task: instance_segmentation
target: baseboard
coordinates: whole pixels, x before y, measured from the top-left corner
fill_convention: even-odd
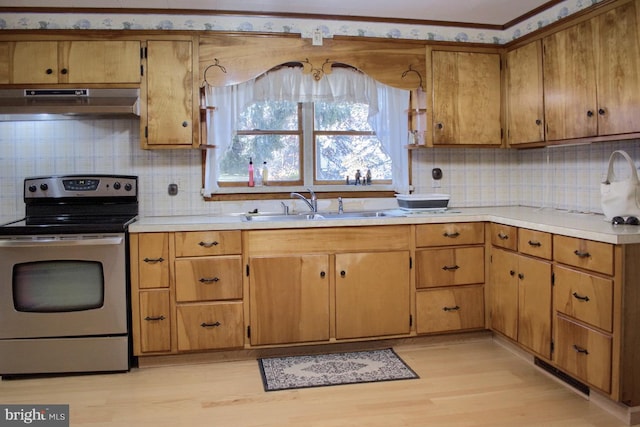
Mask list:
[[[536,365],[535,357],[504,337],[494,333],[493,338],[494,342],[519,357],[529,362],[537,368],[543,374],[567,388],[590,402],[614,416],[628,426],[640,425],[640,406],[630,407],[610,399],[596,390],[590,389],[586,394],[580,387],[576,388],[575,384],[571,384],[566,379],[562,379],[540,366]]]

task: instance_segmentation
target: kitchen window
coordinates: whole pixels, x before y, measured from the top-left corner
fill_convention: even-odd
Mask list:
[[[392,162],[367,119],[368,108],[366,104],[349,102],[318,102],[297,103],[289,101],[262,101],[251,104],[242,112],[233,141],[220,163],[219,185],[229,187],[247,186],[248,160],[252,160],[257,176],[263,179],[263,167],[267,166],[267,185],[276,187],[297,185],[314,186],[355,184],[357,174],[361,185],[388,185],[392,183]]]
[[[316,191],[400,191],[408,181],[406,164],[407,156],[403,146],[407,131],[406,113],[410,92],[382,85],[354,69],[338,68],[319,79],[296,68],[287,67],[266,74],[250,82],[223,88],[207,88],[207,104],[216,108],[208,121],[209,144],[216,148],[208,150],[205,171],[205,195],[213,194],[279,192],[297,191],[301,188],[312,188]],[[261,172],[265,161],[268,169],[268,186],[248,188],[247,184],[249,159],[257,173]],[[354,185],[357,177],[360,186]]]

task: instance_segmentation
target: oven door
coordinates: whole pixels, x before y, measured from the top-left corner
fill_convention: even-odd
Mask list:
[[[77,235],[0,237],[0,339],[89,336],[127,334],[127,291],[125,233],[107,235]]]

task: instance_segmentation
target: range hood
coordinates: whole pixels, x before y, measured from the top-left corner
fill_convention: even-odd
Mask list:
[[[0,89],[0,120],[53,120],[63,118],[73,118],[79,116],[105,117],[122,116],[126,117],[139,116],[139,89],[125,89],[118,88],[114,89]]]

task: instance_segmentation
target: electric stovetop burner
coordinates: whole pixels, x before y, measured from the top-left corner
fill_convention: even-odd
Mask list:
[[[0,235],[57,234],[88,233],[118,233],[125,232],[129,224],[135,221],[138,214],[137,177],[126,175],[64,175],[62,176],[38,177],[25,178],[24,184],[25,218],[8,223],[0,227]]]

